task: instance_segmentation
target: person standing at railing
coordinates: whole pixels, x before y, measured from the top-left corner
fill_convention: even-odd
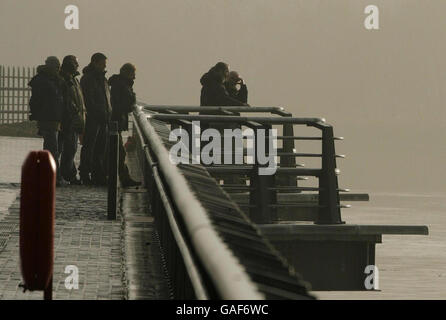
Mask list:
[[[60,63],[58,57],[51,56],[46,59],[45,64],[37,67],[37,75],[30,80],[29,85],[32,89],[32,93],[29,104],[30,106],[30,120],[37,120],[38,134],[43,137],[43,149],[50,151],[56,163],[57,170],[56,179],[57,186],[64,184],[59,168],[58,132],[60,129],[64,108],[63,95],[63,80],[59,74],[60,68]]]
[[[200,101],[200,106],[247,106],[247,103],[230,96],[225,86],[225,82],[229,79],[229,65],[223,62],[219,62],[200,78],[200,82],[202,85]]]
[[[119,167],[118,165],[119,178],[123,187],[139,186],[141,183],[133,180],[130,176],[128,167],[125,163],[126,152],[124,148],[122,137],[122,131],[127,131],[128,129],[129,113],[132,112],[136,102],[136,96],[133,90],[133,86],[135,78],[136,69],[134,65],[127,63],[121,67],[119,75],[118,73],[110,77],[109,82],[111,95],[112,115],[112,121],[116,121],[118,123],[119,147]]]
[[[83,134],[85,127],[85,111],[84,100],[79,80],[76,78],[79,74],[78,69],[79,65],[76,57],[72,55],[68,55],[63,60],[61,70],[61,75],[64,80],[64,100],[65,110],[62,122],[62,129],[60,133],[61,155],[61,160],[60,164],[62,177],[71,184],[79,185],[81,181],[77,179],[77,170],[74,161],[77,150],[77,143],[79,135]]]
[[[106,76],[106,63],[107,59],[105,55],[101,53],[95,53],[91,58],[90,64],[83,69],[83,75],[80,82],[81,86],[87,113],[85,130],[81,152],[80,175],[83,184],[106,185],[107,185],[107,179],[106,156],[108,129],[111,113],[110,93]]]
[[[248,106],[248,104],[236,99],[236,98],[230,96],[225,86],[225,84],[228,79],[230,73],[228,64],[223,62],[219,62],[200,78],[200,82],[202,85],[200,100],[200,105],[203,106]],[[225,129],[219,123],[210,123],[208,124],[201,124],[202,131],[209,127],[220,129]],[[229,115],[226,113],[217,112],[208,112],[204,113],[200,112],[200,115],[206,114],[207,115]]]
[[[200,81],[202,85],[200,101],[200,106],[250,106],[245,102],[241,101],[231,96],[228,92],[225,85],[229,78],[230,73],[228,64],[223,62],[219,62],[201,77]],[[224,129],[237,129],[241,127],[235,123],[224,123],[216,121],[217,122],[210,122],[206,124],[201,124],[202,133],[206,128],[212,128],[218,130],[221,136],[221,153],[220,155],[221,161],[219,162],[224,163]],[[233,177],[217,177],[218,180],[223,180],[228,183],[236,183],[241,180]],[[204,113],[200,112],[200,114],[223,115],[228,115],[228,113],[218,111],[214,112],[208,112]],[[226,152],[232,152],[232,158],[236,150],[234,145],[231,151],[227,150]],[[237,113],[232,113],[235,115],[240,115]],[[202,143],[202,148],[204,147],[204,143]]]
[[[248,98],[248,92],[247,87],[243,80],[236,71],[230,71],[227,79],[225,82],[225,87],[228,93],[232,98],[236,99],[241,102],[247,104]],[[238,89],[237,86],[241,86]]]

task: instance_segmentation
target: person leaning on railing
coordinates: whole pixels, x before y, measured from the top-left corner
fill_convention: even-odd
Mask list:
[[[225,86],[225,83],[228,79],[230,73],[228,64],[223,62],[219,62],[200,78],[200,82],[202,86],[200,98],[200,106],[214,106],[218,107],[223,106],[249,106],[248,104],[230,96]],[[223,127],[217,123],[211,123],[207,124],[201,124],[201,129],[203,130],[209,127],[215,128],[219,130],[224,128],[229,128],[227,124]],[[204,113],[200,112],[200,115],[204,114],[207,115],[228,115],[227,113],[223,113],[219,111],[209,112]]]
[[[123,145],[122,135],[121,133],[128,130],[128,114],[133,111],[133,108],[136,102],[136,97],[133,88],[136,70],[135,66],[129,63],[125,63],[120,69],[120,73],[114,75],[109,78],[109,84],[111,87],[111,96],[112,114],[111,121],[115,121],[118,122],[119,143],[119,166],[118,170],[119,174],[119,178],[123,187],[139,186],[142,183],[135,181],[130,177],[129,170],[125,162],[126,152]]]
[[[229,74],[229,65],[223,62],[219,62],[200,78],[200,82],[202,85],[200,100],[200,106],[248,106],[246,102],[243,102],[235,98],[230,96],[225,86],[225,82],[228,80]]]
[[[226,88],[225,83],[228,81],[230,73],[228,64],[223,62],[219,62],[200,78],[200,82],[202,85],[200,100],[200,106],[250,106],[245,102],[241,101],[229,94]],[[217,122],[201,123],[201,129],[202,131],[208,128],[212,128],[218,130],[221,135],[221,146],[224,147],[224,129],[239,129],[240,125],[236,123],[220,123],[216,118]],[[238,177],[219,177],[220,179],[233,184],[243,183],[242,179]],[[228,115],[227,113],[216,111],[214,112],[205,112],[207,113],[200,112],[200,115],[204,114],[209,115]],[[223,152],[221,155],[221,163],[223,163],[224,157]],[[235,154],[235,146],[233,146],[232,153]],[[233,115],[240,115],[234,112]]]
[[[227,79],[224,84],[226,89],[228,93],[231,97],[236,99],[241,102],[247,104],[248,98],[248,93],[247,86],[244,81],[240,76],[238,72],[234,71],[230,71]],[[239,88],[236,86],[240,86]]]

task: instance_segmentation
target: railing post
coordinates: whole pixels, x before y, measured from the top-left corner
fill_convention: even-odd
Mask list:
[[[250,195],[250,219],[257,224],[267,224],[272,223],[276,216],[276,208],[274,208],[270,205],[277,204],[277,195],[275,190],[271,189],[275,187],[275,175],[259,175],[259,169],[261,166],[258,161],[257,151],[259,143],[263,143],[262,141],[258,141],[258,129],[266,129],[265,140],[265,154],[268,155],[269,147],[269,141],[271,126],[262,126],[254,129],[255,135],[255,164],[253,167],[250,178],[250,184],[251,188]]]
[[[284,175],[277,177],[279,187],[280,186],[285,186],[298,187],[296,175]],[[289,167],[296,168],[296,156],[280,156],[280,167]],[[283,152],[290,153],[295,151],[295,139],[284,139],[282,142],[282,148]],[[294,131],[293,124],[283,124],[283,136],[294,136]],[[288,192],[301,192],[299,191],[294,191],[292,190]],[[285,193],[288,191],[284,190],[281,192]]]
[[[109,130],[109,139],[110,145],[109,152],[109,168],[108,191],[108,220],[115,220],[116,218],[117,205],[118,177],[119,157],[118,126],[117,122],[114,121],[110,123]]]
[[[322,136],[322,167],[321,174],[319,178],[319,205],[318,216],[316,224],[342,224],[340,209],[340,204],[338,186],[338,180],[336,170],[336,158],[334,140],[333,127],[325,124],[321,124]]]

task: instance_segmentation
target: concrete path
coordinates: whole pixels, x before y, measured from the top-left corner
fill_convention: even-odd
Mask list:
[[[126,294],[125,287],[122,276],[122,261],[121,224],[120,217],[115,221],[108,221],[106,212],[107,204],[107,192],[105,188],[78,186],[69,186],[56,188],[56,216],[54,248],[55,256],[54,266],[53,299],[123,299]],[[42,139],[0,137],[0,161],[2,168],[0,175],[0,299],[42,299],[42,292],[23,292],[18,286],[21,280],[19,257],[19,184],[21,172],[21,165],[29,151],[42,149]],[[65,273],[67,266],[74,266],[78,271],[78,289],[67,289],[64,282],[73,272]]]
[[[123,299],[125,294],[125,288],[122,281],[121,262],[121,221],[108,221],[106,213],[106,190],[98,188],[70,186],[56,190],[56,218],[54,246],[55,254],[54,268],[53,299]],[[0,240],[0,299],[42,299],[42,292],[23,293],[18,286],[21,281],[21,274],[19,264],[19,198],[9,207],[9,212],[0,222],[1,235]],[[78,271],[78,289],[66,289],[65,280],[73,272],[65,273],[67,267],[74,266]]]

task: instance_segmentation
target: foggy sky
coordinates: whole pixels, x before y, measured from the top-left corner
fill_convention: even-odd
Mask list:
[[[70,54],[77,55],[83,68],[93,52],[102,51],[109,57],[108,76],[117,72],[124,62],[133,62],[137,67],[136,92],[139,99],[152,104],[194,105],[199,103],[200,76],[218,61],[226,61],[245,78],[249,91],[249,104],[261,106],[284,106],[296,116],[324,117],[334,126],[336,135],[344,136],[346,140],[337,144],[337,150],[347,155],[347,159],[338,161],[342,171],[340,185],[354,189],[395,191],[446,192],[445,156],[446,114],[444,103],[446,96],[446,17],[446,1],[410,0],[377,1],[347,0],[326,1],[320,0],[110,0],[80,1],[40,0],[0,0],[0,65],[34,66],[42,63],[47,55],[63,56]],[[364,9],[370,3],[380,8],[380,30],[368,31],[363,27]],[[71,3],[80,8],[80,30],[67,31],[64,27],[64,7]]]

